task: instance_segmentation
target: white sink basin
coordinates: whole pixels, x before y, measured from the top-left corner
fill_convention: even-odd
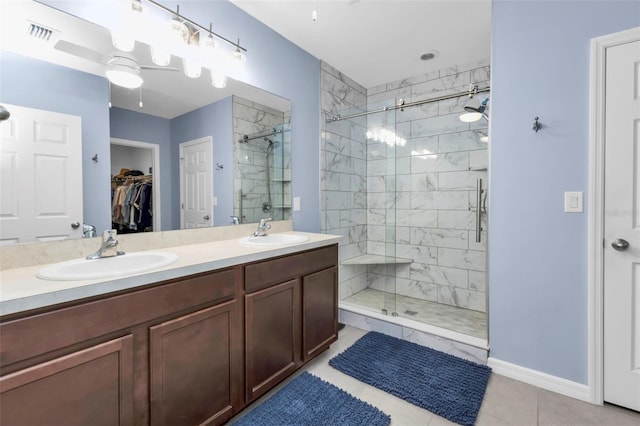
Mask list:
[[[270,234],[266,236],[252,237],[250,236],[241,238],[239,241],[242,244],[254,246],[263,246],[284,245],[304,242],[310,239],[308,236],[296,234]]]
[[[148,271],[169,265],[175,262],[179,257],[173,253],[159,252],[140,252],[138,253],[130,253],[118,256],[99,259],[89,260],[83,258],[59,263],[48,266],[42,269],[36,274],[38,278],[49,280],[86,280],[107,278],[134,274]]]

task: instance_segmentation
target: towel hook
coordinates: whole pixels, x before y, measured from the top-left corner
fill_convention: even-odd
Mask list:
[[[536,133],[542,128],[542,124],[539,121],[539,117],[536,116],[534,119],[534,124],[533,122],[532,128]]]

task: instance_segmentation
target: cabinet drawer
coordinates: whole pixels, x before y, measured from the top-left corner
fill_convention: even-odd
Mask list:
[[[0,324],[0,340],[2,344],[0,351],[0,364],[5,366],[104,335],[131,327],[166,315],[202,305],[233,298],[235,294],[234,272],[231,268],[211,273],[196,275],[185,279],[175,280],[153,287],[78,305]]]
[[[299,277],[326,268],[337,265],[338,247],[336,244],[318,249],[308,251],[256,263],[250,264],[245,267],[245,291],[251,292],[277,284],[295,277]]]

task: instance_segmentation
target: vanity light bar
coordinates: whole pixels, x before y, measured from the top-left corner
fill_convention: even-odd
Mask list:
[[[203,26],[188,18],[187,18],[179,13],[179,5],[176,12],[153,0],[144,0],[145,1],[161,9],[179,19],[187,22],[198,29],[197,32],[204,32],[214,36],[222,40],[231,45],[238,51],[242,51],[247,52],[247,49],[240,45],[240,40],[238,39],[237,43],[230,40],[214,32],[209,28]],[[137,0],[142,2],[143,0]]]

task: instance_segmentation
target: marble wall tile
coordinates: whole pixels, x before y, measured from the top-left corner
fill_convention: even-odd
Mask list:
[[[474,362],[481,364],[487,364],[488,354],[486,350],[431,334],[406,327],[403,327],[402,338],[409,341],[425,346]]]
[[[450,114],[448,115],[444,115],[426,118],[418,120],[414,120],[410,122],[411,134],[412,137],[426,136],[431,135],[438,135],[448,133],[459,132],[469,130],[470,126],[469,123],[466,123],[459,120],[459,114]]]
[[[402,242],[396,245],[396,255],[399,257],[412,259],[415,263],[437,265],[437,248],[433,247],[410,244]],[[410,228],[402,228],[406,230]],[[410,270],[410,267],[406,268]]]
[[[396,278],[396,293],[404,296],[411,297],[423,300],[427,300],[437,302],[438,298],[438,286],[435,284],[400,278]]]
[[[402,157],[420,155],[424,155],[435,154],[439,152],[438,148],[439,144],[437,135],[430,135],[432,136],[412,137],[408,138],[406,145],[396,147],[396,157]]]
[[[375,331],[398,338],[402,338],[402,327],[398,325],[367,316],[359,314],[342,309],[339,309],[339,321],[344,324],[349,325],[364,330],[371,331]]]
[[[396,241],[398,244],[398,250],[402,245],[406,244],[410,244],[410,230],[411,228],[407,226],[397,226],[395,227],[396,237]],[[399,256],[402,257],[404,256]]]
[[[465,230],[475,229],[475,212],[467,210],[439,210],[437,214],[437,226],[441,228],[452,229],[467,229]]]
[[[467,131],[458,132],[439,135],[439,141],[438,152],[468,151],[482,149],[487,150],[487,143],[480,141],[480,137],[487,132],[482,134],[478,131],[467,130]]]
[[[436,209],[423,209],[413,208],[411,209],[396,209],[396,224],[399,226],[422,227],[437,227],[438,214]]]
[[[438,302],[450,305],[478,311],[482,312],[486,312],[486,297],[485,293],[457,288],[444,286],[440,286],[438,298]]]
[[[444,248],[438,248],[438,261],[439,265],[478,271],[486,271],[486,253],[481,251],[469,250],[463,250]]]
[[[456,287],[466,289],[468,288],[468,270],[428,264],[422,264],[414,262],[410,266],[410,278],[414,280],[437,284],[449,287]]]
[[[470,152],[469,163],[469,167],[474,168],[488,168],[488,150],[475,150]]]
[[[477,186],[477,178],[483,178],[486,183],[487,174],[486,172],[472,171],[460,171],[458,172],[443,172],[438,174],[438,188],[442,190],[475,190]]]
[[[452,171],[464,171],[469,169],[469,152],[463,151],[465,152],[453,152],[440,154],[424,155],[418,155],[411,157],[411,172],[414,173],[445,172]]]
[[[439,173],[415,173],[410,175],[411,179],[410,186],[410,191],[414,192],[427,191],[431,191],[439,189],[438,179]]]
[[[411,192],[411,209],[432,209],[436,210],[440,209],[451,210],[467,210],[469,206],[469,193],[466,191],[428,191],[424,192]]]
[[[396,105],[398,100],[402,98],[406,102],[410,102],[412,98],[412,93],[411,86],[404,87],[399,87],[395,89],[367,96],[367,106],[369,110],[374,110],[382,108],[386,106],[392,106]]]
[[[468,236],[468,231],[464,230],[457,230],[433,228],[411,228],[411,235],[410,240],[411,244],[424,246],[467,249],[469,245]]]
[[[472,290],[484,293],[486,292],[486,272],[474,271],[469,271],[469,289]]]

